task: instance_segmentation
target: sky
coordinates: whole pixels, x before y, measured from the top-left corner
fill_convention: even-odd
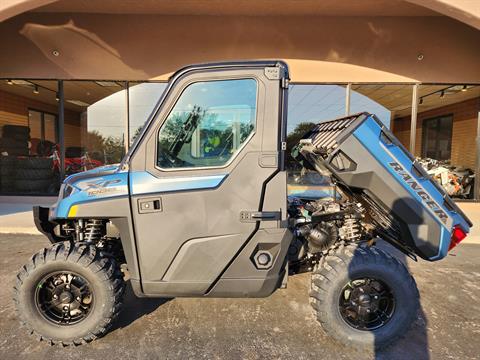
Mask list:
[[[290,86],[288,104],[288,110],[287,131],[290,132],[301,122],[312,122],[317,123],[334,119],[345,116],[345,110],[346,90],[344,86],[334,85],[296,85],[294,84]],[[359,112],[367,111],[377,115],[388,127],[390,122],[390,111],[374,101],[363,95],[352,90],[350,101],[350,113],[353,114]]]

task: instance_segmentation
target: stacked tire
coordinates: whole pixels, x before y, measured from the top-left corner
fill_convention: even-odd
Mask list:
[[[26,126],[12,125],[4,125],[2,129],[2,137],[0,140],[0,153],[5,153],[11,156],[25,156],[29,155],[30,128]]]
[[[52,158],[38,157],[17,158],[17,167],[14,175],[16,192],[23,193],[44,193],[49,192],[49,190],[56,182],[53,170],[53,162]]]
[[[13,192],[15,190],[14,186],[15,184],[16,162],[16,157],[12,156],[0,156],[0,192],[5,193]]]

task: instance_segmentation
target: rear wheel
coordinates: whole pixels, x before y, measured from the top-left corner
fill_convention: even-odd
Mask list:
[[[17,276],[17,282],[14,288],[14,299],[18,316],[23,324],[28,328],[29,332],[35,335],[41,340],[45,340],[53,344],[60,343],[64,345],[77,345],[94,340],[106,333],[119,313],[125,285],[119,267],[113,259],[105,256],[92,245],[81,243],[73,244],[66,242],[54,244],[51,248],[45,249],[34,255],[29,263],[24,266]]]
[[[340,245],[323,257],[312,275],[311,303],[316,312],[317,318],[326,332],[335,339],[349,346],[353,345],[358,348],[377,349],[387,346],[407,331],[416,317],[419,306],[419,294],[414,280],[402,263],[385,252],[375,247],[361,247]]]

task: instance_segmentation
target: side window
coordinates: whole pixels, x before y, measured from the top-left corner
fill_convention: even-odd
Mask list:
[[[256,81],[252,79],[233,79],[225,80],[199,82],[189,85],[183,92],[162,126],[158,135],[157,165],[162,168],[186,168],[220,166],[225,165],[236,153],[255,131],[256,117],[257,85]]]
[[[422,144],[422,157],[426,157],[438,160],[449,160],[451,157],[452,129],[453,125],[453,115],[448,115],[424,120],[422,126],[422,135],[423,139]]]

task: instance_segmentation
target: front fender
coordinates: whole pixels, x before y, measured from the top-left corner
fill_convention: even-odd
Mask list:
[[[115,208],[102,207],[103,213],[99,213],[100,208],[95,211],[95,215],[89,215],[87,208],[91,208],[91,203],[103,203],[108,200],[124,198],[128,198],[128,172],[118,172],[105,174],[100,176],[80,177],[76,180],[74,178],[65,182],[62,186],[57,203],[53,205],[50,211],[50,220],[61,219],[69,219],[80,217],[98,216],[105,218],[111,218],[112,212]]]
[[[49,221],[49,216],[50,208],[46,207],[34,206],[33,209],[33,214],[34,222],[39,232],[46,236],[52,244],[63,240],[63,239],[55,235],[54,230],[55,226],[57,226],[56,222]]]

